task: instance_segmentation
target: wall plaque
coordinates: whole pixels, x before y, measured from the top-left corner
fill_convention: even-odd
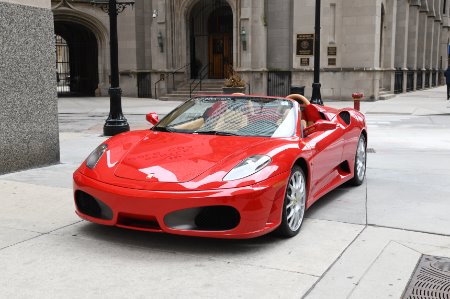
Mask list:
[[[328,47],[328,56],[336,56],[337,54],[337,47],[333,46],[334,47]]]
[[[309,66],[310,64],[310,59],[308,58],[300,58],[300,65],[303,66]]]
[[[297,34],[296,55],[298,55],[313,56],[314,50],[314,34]]]

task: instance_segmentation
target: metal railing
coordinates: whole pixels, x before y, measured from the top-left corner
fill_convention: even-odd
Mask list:
[[[401,70],[397,70],[395,71],[394,88],[394,92],[395,94],[402,93],[403,91],[403,71]]]
[[[190,86],[190,96],[188,97],[192,98],[192,94],[196,89],[199,85],[200,87],[199,91],[200,90],[202,90],[202,82],[204,79],[208,74],[209,64],[206,64],[200,71],[198,74],[198,78],[195,78],[191,81]],[[198,83],[197,81],[198,79]]]
[[[154,97],[157,98],[157,86],[160,82],[165,80],[165,76],[164,74],[160,74],[160,79],[155,82],[154,85]]]
[[[172,76],[172,90],[176,90],[175,80],[174,77],[175,79],[175,74],[181,70],[186,68],[192,63],[188,63],[183,66],[177,69],[172,72],[168,73],[167,76],[173,75]]]
[[[156,99],[157,97],[157,86],[160,82],[165,81],[171,76],[172,76],[172,90],[176,90],[175,81],[175,74],[181,70],[184,69],[190,65],[190,63],[188,63],[183,66],[171,72],[164,74],[160,74],[160,79],[155,82],[154,85],[154,94]],[[166,92],[168,92],[168,84],[166,84]]]
[[[409,92],[414,90],[414,71],[410,70],[408,70],[407,73],[407,77],[406,92]]]
[[[416,86],[416,90],[420,90],[423,89],[423,72],[422,70],[418,70],[417,73]]]

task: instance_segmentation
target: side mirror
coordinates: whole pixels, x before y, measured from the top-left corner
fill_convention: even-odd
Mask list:
[[[312,125],[306,128],[305,127],[304,134],[305,137],[313,133],[320,131],[325,131],[332,130],[336,129],[337,125],[337,124],[331,121],[321,120]]]
[[[146,120],[152,124],[152,125],[156,125],[159,121],[159,117],[158,116],[155,112],[151,112],[146,115]]]

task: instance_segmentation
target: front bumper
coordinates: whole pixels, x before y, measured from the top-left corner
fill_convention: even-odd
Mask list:
[[[152,191],[126,188],[108,184],[95,180],[77,171],[74,174],[74,195],[76,199],[76,213],[83,219],[100,224],[109,225],[145,231],[162,232],[184,235],[221,238],[250,238],[259,236],[274,230],[280,223],[286,186],[290,173],[284,173],[253,185],[237,188],[209,190],[205,191]],[[204,229],[200,226],[190,225],[189,215],[201,211],[216,210],[209,218],[223,218],[220,211],[237,211],[238,218],[237,222],[229,227]],[[109,210],[107,217],[98,216],[94,217],[81,212],[79,198],[77,203],[77,197],[80,192],[87,194],[99,201],[101,205],[105,205]],[[180,219],[175,219],[180,215]],[[182,221],[186,221],[184,226]]]

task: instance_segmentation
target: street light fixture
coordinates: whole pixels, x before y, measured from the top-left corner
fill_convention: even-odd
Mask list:
[[[320,22],[321,14],[320,16],[321,8],[321,0],[316,0],[315,23],[315,31],[314,54],[314,82],[312,85],[312,94],[311,103],[321,105],[323,105],[323,100],[322,102],[320,87],[321,89],[320,78]]]
[[[110,53],[111,75],[111,85],[109,89],[110,103],[110,110],[109,115],[104,124],[103,132],[105,136],[113,136],[120,133],[129,131],[130,128],[128,123],[122,112],[122,108],[121,97],[122,91],[119,84],[118,52],[117,16],[120,13],[129,5],[134,5],[134,1],[100,0],[95,0],[90,3],[95,6],[99,6],[103,11],[109,14],[110,30]]]

